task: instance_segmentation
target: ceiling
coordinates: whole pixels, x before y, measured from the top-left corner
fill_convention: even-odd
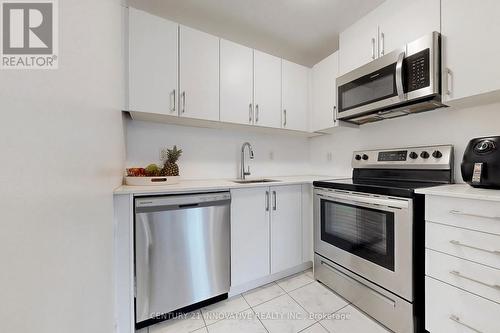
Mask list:
[[[338,36],[340,32],[383,2],[385,0],[129,0],[130,5],[177,22],[263,51],[310,67],[338,49]]]

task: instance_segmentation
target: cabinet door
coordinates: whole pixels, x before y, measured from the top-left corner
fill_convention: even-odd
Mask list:
[[[494,0],[486,0],[479,2],[463,0],[442,0],[442,29],[443,41],[442,45],[444,70],[443,77],[443,89],[445,101],[449,101],[489,92],[500,89],[500,67],[498,63],[498,55],[500,51],[500,44],[495,36],[500,35],[500,25],[498,21],[498,13],[500,13],[500,1]]]
[[[128,110],[171,115],[178,115],[176,97],[178,82],[178,24],[130,7],[129,12],[129,93]]]
[[[180,106],[180,116],[208,120],[219,120],[219,38],[181,25],[180,30]]]
[[[378,12],[378,17],[385,18],[379,21],[379,55],[382,56],[398,48],[400,48],[406,44],[434,31],[440,32],[440,0],[391,0],[385,2],[375,10]]]
[[[283,105],[282,124],[283,128],[302,131],[308,131],[309,100],[309,83],[310,69],[306,67],[290,62],[286,60],[282,60],[282,101]]]
[[[336,80],[338,69],[338,52],[335,52],[314,66],[312,71],[313,85],[312,83],[313,108],[311,120],[311,131],[319,131],[324,129],[333,127],[335,125],[336,111]]]
[[[269,188],[265,187],[257,187],[259,188],[239,189],[231,190],[231,282],[232,286],[237,286],[254,280],[269,275],[270,271],[270,261],[269,252],[270,248],[269,227]]]
[[[271,274],[279,272],[298,265],[302,263],[302,234],[301,211],[302,202],[301,191],[302,189],[301,185],[291,185],[287,186],[279,186],[271,187],[271,217],[270,221],[271,227]]]
[[[255,105],[254,114],[254,125],[278,128],[281,128],[281,59],[271,55],[255,50],[254,51],[254,101]]]
[[[339,74],[342,75],[367,63],[377,58],[378,42],[378,21],[376,15],[376,10],[374,10],[339,34]]]
[[[221,91],[220,102],[220,121],[244,124],[251,124],[253,116],[252,112],[253,98],[253,50],[247,47],[225,40],[221,40],[220,49],[220,87]]]

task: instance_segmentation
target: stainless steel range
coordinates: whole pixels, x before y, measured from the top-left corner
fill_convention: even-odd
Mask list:
[[[316,279],[328,286],[390,329],[396,332],[424,332],[424,237],[425,229],[424,218],[425,204],[424,197],[413,193],[415,189],[453,182],[453,147],[449,145],[376,150],[354,152],[352,160],[353,176],[349,179],[314,182],[314,241],[315,259],[314,274]]]

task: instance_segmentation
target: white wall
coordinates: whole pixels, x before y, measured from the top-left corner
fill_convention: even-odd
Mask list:
[[[33,332],[42,333],[65,332],[113,332],[112,252],[113,248],[112,209],[112,189],[120,184],[124,157],[123,127],[120,109],[122,99],[121,72],[121,12],[119,0],[63,0],[59,2],[60,18],[60,61],[58,70],[44,71],[0,71],[0,207],[1,211],[0,254],[1,271],[0,278],[0,332]]]
[[[500,135],[500,104],[492,104],[468,108],[448,108],[365,125],[358,129],[340,128],[334,134],[310,139],[310,151],[312,172],[318,174],[351,175],[352,170],[350,166],[353,151],[361,149],[389,148],[416,145],[453,144],[455,148],[455,182],[462,182],[460,171],[460,164],[464,150],[469,140],[475,137],[494,135]],[[330,162],[327,158],[328,151],[333,153],[333,158]]]
[[[140,166],[145,166],[151,163],[159,163],[159,153],[162,147],[176,145],[184,151],[179,161],[180,173],[183,178],[199,179],[218,178],[236,178],[239,174],[240,149],[243,142],[247,141],[252,144],[255,156],[249,163],[253,177],[259,176],[296,175],[307,174],[309,170],[309,147],[307,138],[287,135],[275,135],[259,133],[245,130],[209,129],[161,124],[127,120],[127,167]],[[274,160],[269,156],[274,153]]]

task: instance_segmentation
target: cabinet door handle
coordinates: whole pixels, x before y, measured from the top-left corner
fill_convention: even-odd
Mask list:
[[[453,75],[452,71],[448,68],[446,68],[446,77],[447,75],[446,84],[446,93],[447,95],[451,95],[452,93]]]
[[[449,319],[477,333],[482,333],[482,331],[480,331],[465,323],[461,321],[461,320],[458,316],[451,314],[453,315],[450,315]]]
[[[252,112],[253,114],[252,109],[252,103],[250,103],[249,106],[249,122],[251,125],[252,121]]]
[[[466,276],[461,274],[459,271],[454,270],[449,272],[450,274],[463,279],[474,282],[493,289],[500,291],[500,285],[493,284],[489,284],[485,282]]]
[[[371,57],[374,61],[375,57],[375,38],[373,38],[371,39],[372,49],[372,55]]]
[[[385,35],[382,31],[381,36],[381,40],[380,38],[381,46],[381,50],[380,52],[381,56],[385,54]]]
[[[454,240],[450,240],[450,243],[454,245],[464,247],[481,251],[497,255],[500,255],[500,251],[496,250],[490,250],[462,243],[460,241]]]
[[[266,191],[265,208],[266,209],[264,210],[269,211],[269,191]]]
[[[285,128],[287,125],[287,112],[285,108],[283,111],[284,116],[284,120],[283,125]]]
[[[333,106],[332,113],[332,118],[333,122],[336,122],[336,111],[337,107],[335,106]]]
[[[255,109],[255,122],[257,123],[259,120],[259,106],[260,105],[256,104]]]
[[[469,213],[463,212],[456,210],[450,210],[449,212],[450,214],[466,216],[473,217],[485,218],[487,219],[500,220],[500,217],[496,216],[491,216],[476,214]]]
[[[176,110],[176,89],[172,89],[174,90],[170,93],[170,112],[175,112]]]
[[[182,99],[182,108],[181,113],[185,113],[186,105],[186,94],[184,90],[181,95]]]
[[[276,211],[277,207],[277,196],[276,191],[273,191],[273,210]]]

